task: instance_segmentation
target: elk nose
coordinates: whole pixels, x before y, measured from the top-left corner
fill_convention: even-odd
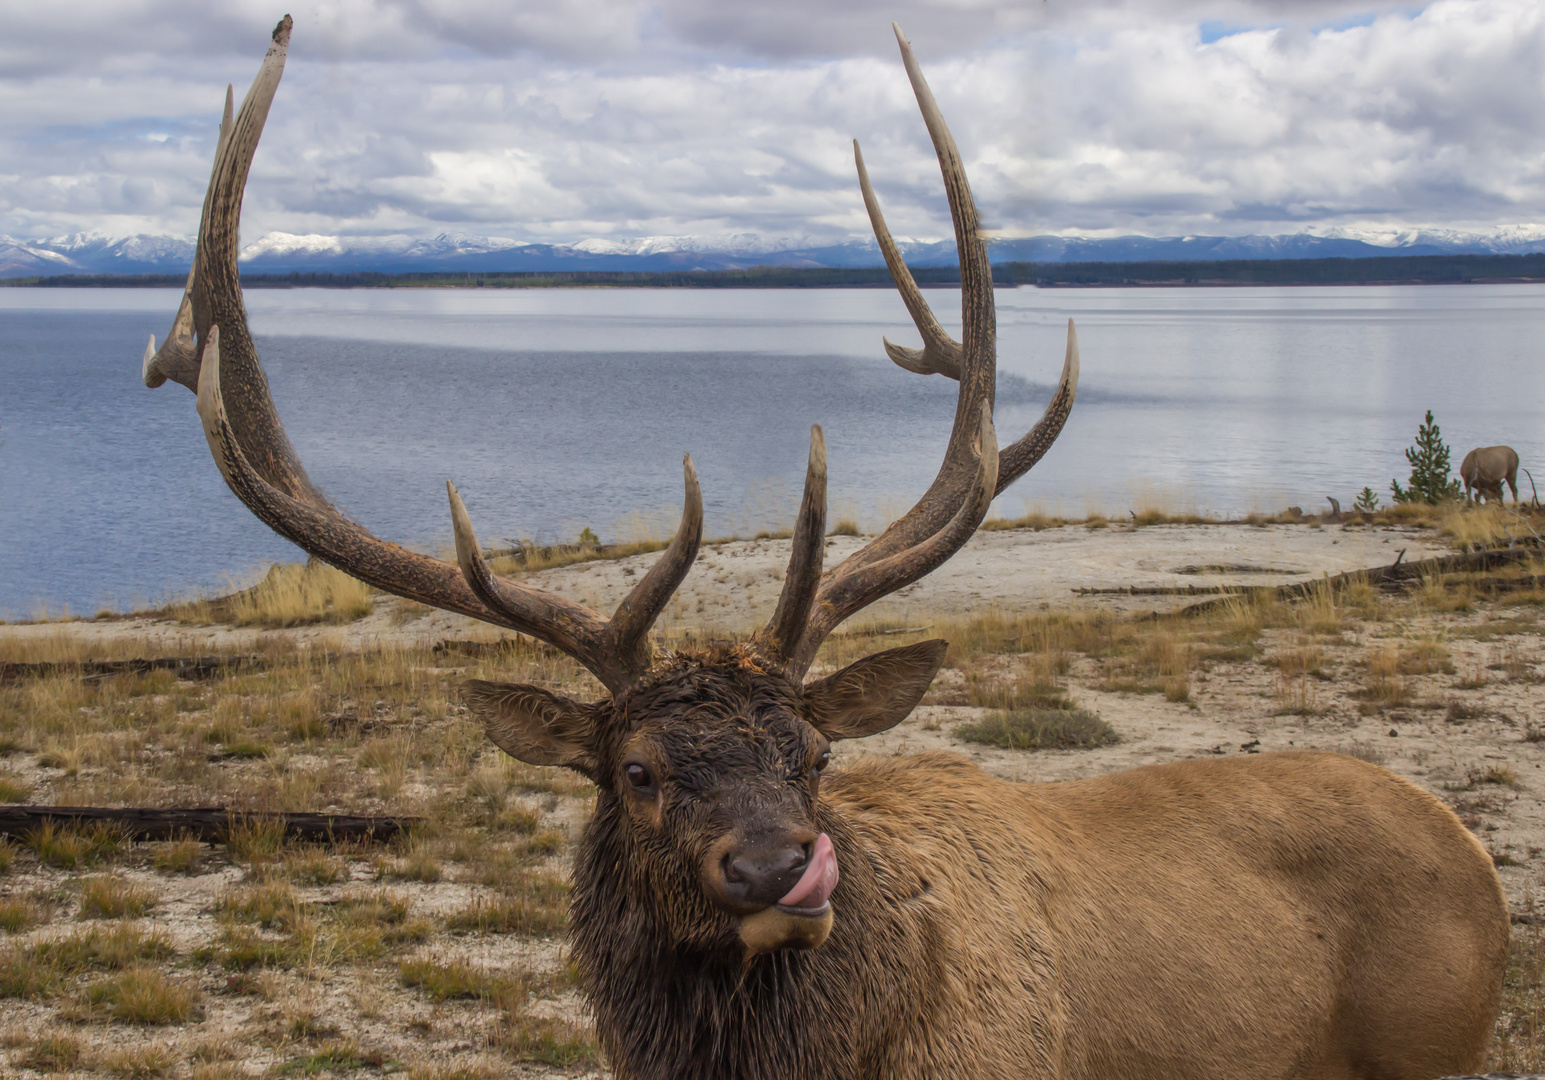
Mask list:
[[[722,906],[738,914],[749,914],[769,907],[798,883],[809,863],[811,844],[786,842],[778,845],[747,847],[733,847],[724,852],[718,866],[710,868],[709,885]]]

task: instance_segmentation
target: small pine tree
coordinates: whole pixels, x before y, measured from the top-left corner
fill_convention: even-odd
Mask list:
[[[1353,505],[1355,510],[1365,513],[1372,513],[1377,511],[1380,507],[1379,495],[1366,485],[1358,495]]]
[[[1424,421],[1417,434],[1414,445],[1404,451],[1407,461],[1412,465],[1407,487],[1403,489],[1397,480],[1392,481],[1392,494],[1397,503],[1425,502],[1432,505],[1459,497],[1460,486],[1457,480],[1450,479],[1450,450],[1442,440],[1440,431],[1431,410],[1427,410]]]

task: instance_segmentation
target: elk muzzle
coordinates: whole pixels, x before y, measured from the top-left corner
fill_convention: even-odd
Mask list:
[[[831,840],[826,834],[812,835],[807,829],[749,843],[733,833],[712,845],[704,862],[704,880],[709,896],[718,906],[739,918],[739,935],[749,957],[781,948],[813,948],[825,943],[833,922],[830,898],[839,878],[838,863]]]

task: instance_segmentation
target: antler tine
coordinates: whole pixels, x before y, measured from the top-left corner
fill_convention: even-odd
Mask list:
[[[681,521],[670,545],[614,612],[605,634],[604,653],[610,663],[616,664],[628,680],[649,669],[652,659],[647,637],[648,632],[694,563],[701,544],[703,521],[703,505],[700,487],[691,458],[688,454],[684,459],[685,496]]]
[[[170,378],[197,393],[199,365],[194,337],[193,298],[197,259],[195,258],[187,279],[184,292],[173,324],[161,349],[156,349],[152,334],[143,359],[142,378],[148,388],[157,388]],[[211,179],[212,186],[219,167],[221,154],[233,124],[233,87],[228,84]]]
[[[647,631],[694,560],[701,539],[702,499],[689,458],[685,465],[687,492],[681,527],[668,550],[608,621],[587,607],[492,574],[477,547],[469,520],[454,487],[450,490],[459,566],[381,540],[340,512],[310,481],[281,424],[246,323],[237,267],[239,217],[246,179],[283,67],[292,24],[288,15],[277,26],[262,68],[233,120],[229,88],[218,149],[204,206],[194,264],[172,331],[161,351],[148,348],[143,371],[148,385],[159,385],[169,378],[194,388],[206,440],[228,486],[257,517],[311,554],[382,590],[538,637],[576,657],[616,694],[627,688],[650,665]]]
[[[953,427],[939,472],[918,503],[880,535],[822,577],[809,618],[797,643],[789,644],[786,666],[790,674],[804,674],[824,638],[844,619],[873,600],[913,582],[943,562],[967,540],[985,514],[998,482],[996,442],[992,445],[993,477],[986,503],[964,532],[963,516],[975,507],[985,450],[980,421],[985,410],[989,427],[995,388],[995,312],[990,265],[980,231],[976,208],[957,148],[902,30],[892,23],[906,70],[938,157],[951,212],[961,273],[963,338],[955,377],[960,383]],[[883,249],[888,236],[859,157],[861,184]],[[902,267],[896,283],[914,314],[928,311],[925,303],[914,309],[908,293],[917,289],[898,254],[891,268]],[[925,329],[924,355],[935,341]]]
[[[703,517],[701,490],[689,455],[684,460],[685,497],[681,522],[667,550],[620,604],[610,621],[581,605],[494,574],[484,558],[463,503],[453,483],[447,481],[459,567],[469,587],[487,607],[506,616],[512,626],[545,640],[579,660],[614,694],[621,693],[652,665],[652,655],[646,634],[691,567],[700,546]]]
[[[250,461],[228,417],[221,384],[220,328],[214,325],[204,339],[204,360],[199,374],[197,410],[214,459],[229,487],[254,514],[276,531],[300,545],[304,550],[368,583],[399,595],[514,629],[505,617],[486,608],[469,589],[456,566],[383,542],[330,507],[296,499],[271,485]]]
[[[1040,419],[1032,429],[1001,453],[997,490],[998,494],[1034,466],[1050,447],[1060,433],[1069,415],[1075,399],[1079,377],[1079,348],[1073,319],[1069,318],[1065,360],[1058,386]]]
[[[979,414],[975,476],[960,507],[942,529],[913,547],[861,566],[823,583],[806,633],[788,659],[786,670],[801,677],[809,666],[826,635],[849,616],[908,583],[924,577],[952,557],[975,532],[988,511],[996,489],[999,470],[999,457],[990,405],[983,403]]]
[[[502,615],[513,628],[537,636],[578,659],[611,689],[620,689],[604,661],[602,644],[606,626],[605,620],[593,611],[573,602],[495,575],[484,559],[464,505],[454,484],[447,481],[459,569],[466,583],[487,608]]]
[[[763,634],[773,653],[786,658],[797,644],[815,600],[824,559],[827,473],[826,447],[822,427],[814,424],[811,431],[811,441],[804,492],[794,534],[791,556],[777,607]]]
[[[976,435],[976,417],[982,402],[993,403],[995,383],[995,313],[990,264],[979,231],[977,211],[957,148],[900,25],[893,25],[904,64],[937,154],[951,212],[960,267],[963,334],[957,377],[960,383],[954,423],[941,467],[933,482],[914,507],[832,573],[842,573],[902,551],[933,535],[953,517],[972,481],[977,465],[971,447]]]
[[[195,257],[192,296],[193,329],[202,343],[212,325],[220,325],[224,341],[222,383],[230,422],[249,461],[270,485],[297,499],[330,508],[327,498],[312,485],[280,422],[247,325],[238,269],[240,215],[246,180],[275,94],[282,77],[293,23],[287,14],[276,27],[263,62],[232,123],[223,131],[203,209]]]
[[[700,548],[703,519],[702,493],[689,455],[684,460],[685,497],[681,521],[670,545],[608,620],[578,604],[495,575],[485,561],[455,484],[447,481],[459,565],[466,582],[488,608],[503,614],[519,629],[548,641],[581,661],[614,695],[622,692],[652,666],[652,653],[646,635],[688,572]]]
[[[858,140],[853,143],[855,160],[862,195],[877,242],[893,280],[924,342],[923,348],[915,349],[893,343],[887,338],[882,338],[886,353],[898,366],[917,374],[942,374],[957,381],[960,376],[962,346],[948,335],[930,309],[888,229],[867,172]]]

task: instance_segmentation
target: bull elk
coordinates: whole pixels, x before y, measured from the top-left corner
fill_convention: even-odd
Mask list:
[[[238,114],[228,98],[189,282],[167,342],[144,357],[147,385],[171,379],[192,388],[209,447],[230,488],[260,519],[310,553],[381,589],[545,640],[590,670],[611,696],[586,705],[533,686],[472,681],[465,695],[495,744],[523,762],[577,770],[600,790],[574,858],[572,952],[615,1075],[635,1078],[1115,1078],[1424,1078],[1481,1064],[1499,999],[1509,922],[1497,877],[1483,848],[1438,800],[1378,767],[1337,754],[1297,752],[1155,766],[1076,783],[1024,784],[994,780],[957,755],[932,753],[828,769],[831,744],[891,729],[916,706],[945,658],[944,640],[891,649],[807,681],[821,643],[845,618],[936,569],[973,535],[994,495],[1037,463],[1063,427],[1075,397],[1079,357],[1071,321],[1061,382],[1036,427],[1000,453],[994,432],[995,318],[990,268],[960,156],[900,28],[901,56],[941,164],[961,263],[963,337],[955,342],[935,319],[892,242],[855,143],[859,185],[883,255],[925,343],[918,350],[885,343],[897,365],[959,381],[955,420],[937,478],[914,507],[847,560],[823,572],[826,464],[822,431],[815,427],[784,589],[767,626],[740,643],[703,652],[655,650],[648,631],[699,551],[703,504],[689,457],[681,522],[669,547],[610,617],[490,570],[455,487],[448,487],[458,563],[443,562],[378,539],[335,508],[309,480],[279,422],[247,327],[237,272],[237,227],[245,180],[283,65],[292,22],[286,17]]]

